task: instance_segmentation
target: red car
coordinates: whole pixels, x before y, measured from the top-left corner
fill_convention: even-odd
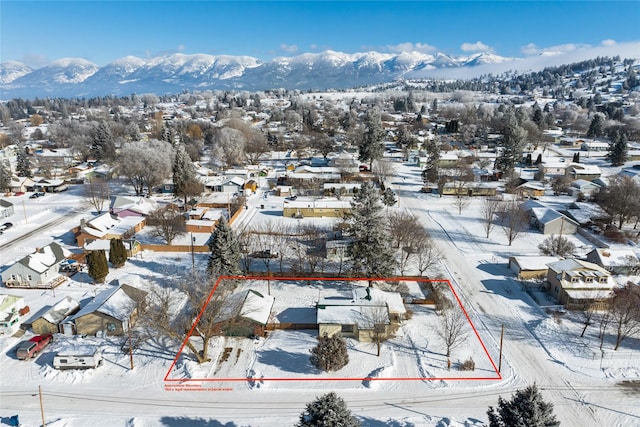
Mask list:
[[[52,334],[45,334],[43,335],[38,335],[31,338],[30,340],[21,342],[18,347],[16,351],[16,355],[19,360],[24,360],[28,359],[33,358],[39,354],[39,352],[52,342],[53,338]]]

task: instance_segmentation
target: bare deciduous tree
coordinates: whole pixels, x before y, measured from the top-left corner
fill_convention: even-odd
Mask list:
[[[484,229],[486,234],[486,238],[489,238],[491,230],[493,229],[494,224],[493,222],[499,210],[500,206],[500,201],[496,199],[492,198],[484,198],[481,203],[481,216],[484,223]]]
[[[464,314],[459,307],[455,306],[454,307],[448,308],[442,311],[442,315],[440,317],[440,324],[437,333],[443,340],[445,344],[447,358],[451,357],[451,350],[459,345],[466,340],[467,336],[466,329],[467,320]]]
[[[637,334],[640,330],[640,287],[632,283],[628,283],[623,288],[613,288],[614,295],[611,305],[611,318],[616,330],[616,340],[614,350],[618,350],[621,343],[628,337]]]
[[[372,171],[374,175],[378,180],[381,185],[386,185],[387,179],[393,175],[395,169],[394,165],[391,161],[380,159],[378,159],[373,162]]]
[[[512,242],[517,238],[520,232],[524,230],[527,223],[527,217],[525,212],[521,209],[518,201],[514,199],[506,202],[503,202],[500,210],[501,224],[508,241],[508,245],[511,246]]]
[[[186,233],[185,217],[176,209],[169,207],[163,207],[152,212],[148,215],[146,223],[152,228],[150,235],[164,239],[167,245],[171,245],[172,241],[179,236]]]
[[[110,191],[108,183],[100,177],[94,177],[88,179],[84,186],[84,194],[85,198],[96,210],[98,214],[102,213],[104,206],[110,199]]]
[[[433,267],[437,265],[442,256],[440,251],[430,239],[426,239],[417,247],[416,254],[416,264],[420,277],[428,270]]]
[[[233,282],[222,280],[209,300],[213,287],[213,283],[203,278],[197,277],[190,277],[188,281],[179,282],[175,287],[157,287],[151,292],[149,304],[145,313],[145,318],[149,326],[164,335],[179,342],[185,342],[185,346],[189,349],[199,363],[204,363],[210,360],[208,354],[209,342],[217,333],[216,323],[220,321],[219,316],[227,298],[233,289]],[[192,333],[187,340],[189,332]]]
[[[371,306],[363,307],[362,314],[364,322],[364,326],[369,330],[371,341],[377,346],[377,355],[379,358],[381,351],[381,344],[389,338],[388,331],[388,326],[390,323],[387,306],[383,301],[374,301]]]

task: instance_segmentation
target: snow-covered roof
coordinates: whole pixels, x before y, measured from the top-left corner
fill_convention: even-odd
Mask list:
[[[229,320],[237,316],[264,325],[267,323],[275,300],[274,296],[264,295],[256,291],[251,290],[235,293],[230,295],[225,299],[224,304],[220,311],[216,317],[216,322],[221,322]]]
[[[631,264],[637,264],[639,261],[635,253],[630,249],[611,249],[597,248],[592,251],[601,265],[605,267],[612,267],[627,266]]]
[[[315,200],[303,201],[305,200],[288,201],[285,206],[286,207],[298,209],[311,208],[318,208],[341,209],[350,209],[351,205],[349,201],[341,200],[327,200],[324,199],[320,200]]]
[[[43,273],[53,266],[59,263],[72,253],[55,242],[53,242],[48,245],[25,257],[18,261],[22,264],[27,266],[32,270],[39,273]]]
[[[610,274],[606,270],[596,264],[589,262],[571,258],[564,260],[553,262],[546,265],[555,272],[573,271],[574,270],[587,269],[601,272],[607,275]]]
[[[572,163],[567,167],[573,169],[577,172],[581,174],[601,174],[601,170],[600,169],[597,165],[593,165],[577,163]]]
[[[137,226],[140,222],[144,221],[144,217],[133,216],[118,218],[112,217],[110,213],[105,213],[87,222],[85,227],[82,228],[82,231],[95,237],[100,238],[108,234],[117,235],[122,235],[126,233]]]
[[[558,261],[560,259],[558,257],[548,256],[517,256],[512,258],[518,265],[522,271],[527,271],[548,270],[548,264],[553,263]]]
[[[100,293],[89,303],[71,318],[72,321],[88,314],[95,312],[99,312],[110,316],[121,321],[128,319],[131,314],[138,304],[123,290],[123,287],[128,285],[119,285],[106,290]]]
[[[532,208],[531,211],[532,215],[539,221],[544,224],[546,224],[556,220],[562,217],[563,215],[553,209],[549,208]]]
[[[69,315],[80,308],[80,304],[74,299],[68,296],[58,302],[45,313],[41,317],[53,324],[57,324]]]
[[[405,313],[404,303],[400,294],[396,292],[386,292],[376,288],[370,287],[355,287],[350,294],[345,293],[322,295],[317,304],[318,312],[318,323],[349,324],[358,324],[359,327],[365,327],[370,326],[372,314],[377,308],[383,308],[385,313],[384,317],[388,324],[388,313]],[[380,314],[376,312],[375,317],[380,317]]]
[[[267,324],[275,298],[269,295],[264,295],[253,290],[248,290],[240,312],[240,317],[242,317],[263,325]]]

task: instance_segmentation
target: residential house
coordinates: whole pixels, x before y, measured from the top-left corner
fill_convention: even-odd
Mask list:
[[[250,290],[235,293],[226,298],[223,305],[214,322],[218,333],[227,336],[259,336],[264,335],[265,327],[270,319],[275,298],[250,289]]]
[[[401,295],[396,292],[387,292],[371,287],[362,286],[354,287],[351,293],[335,294],[321,296],[317,304],[317,321],[320,336],[332,336],[338,333],[344,336],[353,337],[361,341],[372,341],[373,334],[382,333],[387,336],[393,333],[395,328],[405,318],[406,312]]]
[[[530,225],[546,235],[572,235],[577,232],[578,224],[574,221],[566,216],[555,210],[550,208],[543,208],[532,208],[529,213]]]
[[[516,189],[516,193],[523,197],[530,198],[535,198],[539,197],[544,196],[545,192],[544,184],[537,182],[532,181],[530,182],[526,182],[520,185]]]
[[[9,295],[5,294],[0,294],[0,335],[11,335],[17,331],[20,325],[20,321],[21,317],[25,312],[26,305],[22,296]]]
[[[610,146],[611,145],[607,142],[589,140],[582,143],[580,147],[581,151],[608,151]]]
[[[539,172],[538,176],[560,176],[565,175],[566,169],[568,164],[564,158],[560,157],[552,157],[548,158],[543,158],[541,163],[538,166]]]
[[[63,320],[79,311],[80,305],[76,300],[68,296],[58,302],[53,306],[49,307],[45,312],[35,318],[31,323],[31,327],[36,334],[50,334],[61,333],[65,332],[59,327]]]
[[[306,217],[336,217],[341,218],[351,212],[351,205],[349,201],[339,200],[323,200],[297,201],[287,201],[283,207],[283,217],[290,217],[301,218]]]
[[[187,232],[196,233],[212,233],[215,229],[216,223],[217,225],[217,220],[194,219],[190,219],[185,222],[186,230]]]
[[[212,176],[207,178],[204,185],[207,190],[212,192],[239,193],[242,189],[245,181],[244,178],[235,176],[229,177],[216,176]]]
[[[64,180],[60,179],[43,179],[45,178],[37,180],[32,187],[33,191],[42,191],[50,193],[65,191],[68,187]]]
[[[21,192],[25,192],[30,191],[33,187],[35,183],[32,178],[24,177],[17,177],[13,176],[11,180],[9,187],[10,191],[14,193]]]
[[[598,191],[602,187],[593,182],[582,179],[578,179],[573,181],[570,186],[571,193],[573,197],[577,197],[579,193],[580,194],[589,197]]]
[[[595,248],[586,255],[586,260],[596,264],[604,268],[612,274],[627,275],[640,275],[640,261],[635,253],[630,249]]]
[[[75,229],[76,233],[75,235],[78,246],[85,246],[86,241],[97,240],[109,240],[113,238],[129,239],[144,228],[146,218],[141,216],[128,216],[121,218],[115,217],[108,213],[104,213],[88,221],[83,219],[79,228]]]
[[[578,163],[572,163],[566,167],[565,171],[565,175],[573,180],[582,179],[589,181],[599,178],[602,174],[600,168],[595,165],[590,165]]]
[[[14,208],[14,204],[4,199],[0,199],[0,219],[6,218],[12,216],[15,212]]]
[[[562,211],[562,212],[582,226],[588,225],[592,223],[608,223],[612,217],[604,211],[600,206],[594,203],[586,202],[574,202],[568,205],[567,209]]]
[[[548,264],[549,269],[547,274],[548,292],[557,299],[558,303],[571,310],[580,310],[587,306],[593,306],[600,310],[606,307],[616,284],[608,271],[593,263],[575,259],[568,259]]]
[[[547,256],[515,256],[509,258],[508,266],[516,275],[517,279],[522,280],[526,280],[544,278],[547,276],[548,270],[547,264],[555,262],[559,260],[559,257]]]
[[[111,201],[109,210],[111,214],[116,216],[119,218],[123,218],[131,216],[140,217],[146,217],[160,206],[155,202],[147,198],[138,196],[114,196]]]
[[[60,265],[71,253],[56,243],[53,242],[46,246],[38,249],[33,253],[22,258],[13,264],[7,267],[1,274],[3,283],[7,287],[36,288],[42,288],[49,289],[57,286],[66,280],[66,276],[60,274]]]
[[[75,314],[62,322],[62,329],[80,335],[93,335],[120,336],[126,334],[135,321],[140,306],[144,304],[147,293],[126,284],[118,284],[96,295],[93,300],[83,307]]]
[[[101,250],[105,251],[106,256],[108,260],[111,242],[111,239],[101,239],[93,240],[87,239],[83,246],[83,250],[84,254],[97,250]],[[134,239],[123,239],[123,244],[129,258],[135,255],[140,252],[141,248],[141,243]]]

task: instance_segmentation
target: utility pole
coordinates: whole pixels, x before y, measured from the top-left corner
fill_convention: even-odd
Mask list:
[[[192,274],[194,274],[195,270],[194,248],[194,239],[192,235],[192,232],[190,232],[191,253],[192,263]]]
[[[39,396],[41,413],[42,421],[42,426],[45,427],[46,427],[45,415],[44,414],[43,402],[42,391],[41,386],[39,386]]]
[[[134,369],[133,354],[132,352],[133,348],[132,336],[131,329],[131,325],[129,320],[128,330],[129,344],[130,368],[132,370]]]
[[[502,324],[500,341],[499,360],[498,372],[501,373],[502,352],[503,348],[504,326],[504,325],[505,324]]]

